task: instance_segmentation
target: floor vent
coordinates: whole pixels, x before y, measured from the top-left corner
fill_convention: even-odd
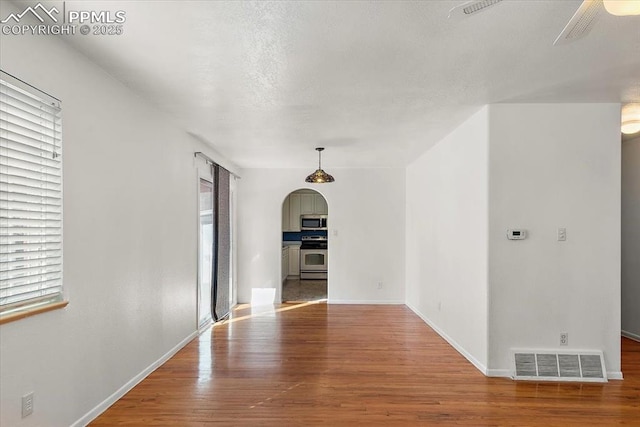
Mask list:
[[[513,351],[513,378],[517,380],[571,381],[586,382],[607,382],[603,353],[599,351],[558,352],[554,351],[519,351]]]

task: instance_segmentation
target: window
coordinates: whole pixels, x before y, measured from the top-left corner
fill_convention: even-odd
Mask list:
[[[50,307],[62,304],[62,199],[61,114],[60,101],[36,89],[4,72],[0,72],[0,320],[24,317],[24,313],[45,311]]]

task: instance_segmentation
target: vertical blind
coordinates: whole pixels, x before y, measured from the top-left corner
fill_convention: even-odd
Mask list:
[[[2,72],[0,76],[0,313],[5,314],[28,306],[44,304],[62,299],[62,191],[61,110],[59,101]]]

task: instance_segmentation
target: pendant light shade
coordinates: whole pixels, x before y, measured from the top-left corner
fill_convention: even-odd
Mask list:
[[[621,125],[621,129],[622,133],[627,134],[634,134],[640,132],[640,103],[634,103],[623,106],[621,114],[622,121]]]
[[[640,15],[640,0],[603,0],[604,6],[608,13],[617,16],[625,16]]]
[[[319,161],[319,165],[317,170],[313,173],[306,177],[305,182],[310,183],[329,183],[334,182],[334,177],[322,170],[321,165],[321,153],[324,149],[323,147],[319,147],[315,149],[318,151]]]

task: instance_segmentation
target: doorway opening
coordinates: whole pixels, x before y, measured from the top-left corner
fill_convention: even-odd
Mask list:
[[[281,296],[282,302],[296,302],[325,301],[328,297],[328,231],[329,217],[328,204],[324,196],[315,190],[307,189],[299,189],[290,193],[282,203],[282,231]]]

